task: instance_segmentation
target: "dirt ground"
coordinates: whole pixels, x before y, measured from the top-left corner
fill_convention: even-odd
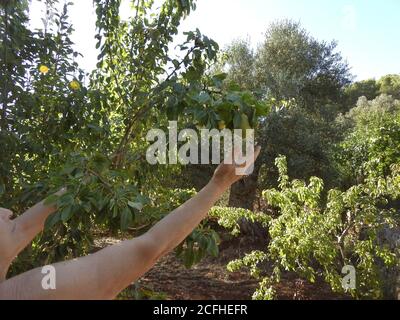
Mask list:
[[[161,259],[139,282],[140,286],[153,291],[162,293],[164,298],[168,300],[249,300],[257,287],[257,281],[251,277],[245,272],[239,272],[231,273],[226,270],[226,266],[229,261],[241,257],[244,253],[257,248],[257,244],[252,243],[243,239],[232,239],[228,241],[223,241],[220,246],[220,255],[216,258],[208,257],[195,266],[187,270],[173,253]],[[321,281],[313,284],[299,278],[295,274],[288,273],[282,275],[282,280],[275,288],[277,295],[276,299],[289,300],[311,300],[320,299],[325,300],[340,299],[348,299],[348,297],[332,293],[328,285]],[[109,240],[103,240],[100,244],[101,247],[114,242]]]

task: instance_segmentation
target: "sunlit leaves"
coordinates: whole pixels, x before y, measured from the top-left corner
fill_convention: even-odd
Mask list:
[[[212,208],[210,217],[218,217],[218,223],[238,235],[240,219],[263,222],[271,238],[264,251],[254,251],[237,260],[231,261],[228,265],[228,270],[236,271],[242,268],[248,269],[253,276],[260,280],[260,286],[252,297],[256,299],[271,299],[273,295],[273,284],[279,281],[281,271],[292,271],[314,283],[318,277],[324,278],[335,292],[343,292],[340,273],[342,265],[354,265],[357,271],[357,289],[347,291],[355,297],[382,297],[386,279],[381,277],[382,268],[399,268],[399,249],[379,240],[382,230],[400,226],[400,220],[394,209],[383,209],[382,204],[388,198],[399,199],[399,171],[397,166],[393,166],[391,174],[385,177],[372,175],[362,184],[355,185],[344,191],[333,189],[328,191],[327,200],[323,198],[324,185],[320,178],[312,177],[308,183],[298,180],[290,180],[287,174],[286,157],[279,157],[276,161],[280,176],[279,189],[269,189],[262,193],[268,204],[279,210],[279,215],[273,218],[241,209],[221,208]],[[274,266],[274,271],[268,276],[259,263],[268,259]]]
[[[251,211],[245,209],[239,208],[234,208],[220,207],[216,206],[211,209],[209,213],[209,217],[213,219],[217,219],[218,224],[231,231],[232,235],[237,235],[240,233],[240,229],[239,220],[244,219],[253,223],[257,222],[261,224],[265,227],[267,227],[271,217],[261,213],[255,213]]]

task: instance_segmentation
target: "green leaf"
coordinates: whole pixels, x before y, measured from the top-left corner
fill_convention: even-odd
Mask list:
[[[257,102],[255,105],[256,112],[256,116],[267,116],[270,111],[270,106],[265,103],[263,103]]]
[[[74,198],[72,194],[64,194],[59,198],[58,203],[59,206],[66,207],[72,205],[74,201]]]
[[[143,204],[139,202],[136,202],[128,201],[128,205],[132,208],[137,209],[135,210],[141,211],[143,208]]]
[[[51,215],[46,219],[45,226],[45,230],[48,230],[55,226],[61,219],[61,217],[60,212],[57,212]]]
[[[199,110],[195,110],[194,115],[195,120],[199,123],[202,124],[206,123],[207,122],[208,114],[205,110],[201,109]]]
[[[219,252],[218,246],[216,242],[213,238],[210,238],[208,241],[207,252],[213,256],[216,257],[218,256]]]
[[[126,231],[131,225],[133,221],[133,217],[132,213],[128,207],[125,207],[122,212],[121,215],[121,230]]]
[[[75,167],[73,166],[66,166],[61,170],[60,174],[64,175],[68,175],[72,173],[75,169]]]
[[[60,196],[58,196],[54,194],[49,196],[45,199],[44,204],[46,205],[50,205],[54,204],[58,201],[59,197]]]
[[[209,94],[205,92],[201,92],[196,98],[197,101],[202,104],[209,102],[211,99],[211,98]]]
[[[115,218],[118,216],[119,211],[118,206],[113,206],[112,211],[113,209],[113,213],[112,217]]]
[[[230,92],[229,94],[228,92],[226,99],[227,97],[227,100],[233,103],[239,103],[241,99],[239,95],[238,94],[234,92]]]
[[[242,117],[240,113],[239,112],[235,112],[233,122],[235,130],[236,129],[241,129]]]
[[[193,265],[195,258],[193,247],[192,246],[188,248],[187,248],[184,253],[183,260],[184,264],[186,268],[190,268]]]
[[[64,222],[66,222],[70,220],[74,213],[73,208],[72,206],[69,206],[65,208],[61,211],[61,220]]]
[[[178,68],[180,64],[180,62],[178,60],[174,59],[173,61],[172,59],[172,62],[175,68]]]
[[[214,75],[212,78],[213,83],[215,87],[220,88],[222,87],[223,82],[226,78],[227,77],[227,73],[222,73],[220,74]]]

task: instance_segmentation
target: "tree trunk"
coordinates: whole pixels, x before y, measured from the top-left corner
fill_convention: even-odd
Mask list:
[[[250,210],[254,210],[254,203],[256,199],[257,184],[258,178],[258,173],[254,172],[251,176],[245,178],[232,185],[231,190],[230,188],[229,205],[230,207],[243,208]]]
[[[229,207],[242,208],[254,211],[254,205],[256,200],[259,174],[261,167],[260,163],[256,163],[253,174],[239,181],[233,185],[230,190],[229,203]],[[266,238],[266,232],[260,224],[243,220],[240,222],[241,232],[242,234],[247,235],[254,237],[261,238]]]
[[[384,279],[383,283],[384,299],[391,299],[400,300],[400,267],[398,266],[388,267],[381,265],[380,271],[383,279]],[[384,226],[383,230],[379,233],[378,238],[378,243],[382,246],[388,246],[396,252],[398,258],[400,258],[400,227],[392,228],[388,226]]]

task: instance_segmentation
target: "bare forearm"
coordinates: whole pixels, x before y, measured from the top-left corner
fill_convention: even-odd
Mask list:
[[[56,206],[45,206],[43,201],[28,210],[22,215],[18,217],[15,221],[16,222],[15,227],[15,254],[16,255],[22,250],[43,230],[45,222],[48,216],[56,211]]]
[[[158,254],[162,255],[172,250],[182,242],[198,225],[207,215],[210,209],[226,190],[229,186],[223,186],[211,180],[197,195],[172,212],[162,220],[155,225],[148,233],[149,238],[156,242],[158,247]]]
[[[17,224],[19,228],[23,229],[25,234],[33,234],[35,235],[44,229],[44,224],[49,215],[56,211],[56,207],[52,205],[50,206],[44,205],[44,200],[29,209],[22,215],[16,219]]]
[[[171,250],[181,243],[205,217],[216,201],[231,184],[240,179],[235,174],[236,165],[223,163],[218,167],[211,182],[194,197],[159,222],[146,234],[138,238],[126,241],[102,250],[92,255],[71,261],[56,264],[57,286],[56,290],[45,291],[41,288],[42,274],[38,268],[4,282],[0,283],[0,299],[111,299],[132,282],[137,279],[153,266],[159,257]],[[23,224],[27,224],[34,220],[37,225],[31,229],[33,230],[39,225],[42,229],[44,221],[55,208],[47,208],[43,204],[39,204],[19,220]],[[256,148],[254,160],[244,167],[252,165],[260,152],[260,148]]]
[[[127,286],[142,275],[150,268],[154,265],[155,261],[149,259],[144,249],[142,238],[136,238],[106,248],[94,254],[80,258],[55,264],[53,265],[55,269],[55,290],[47,290],[42,287],[42,281],[46,275],[41,274],[42,268],[35,269],[8,280],[0,284],[0,299],[46,300],[71,299],[77,300],[98,299],[113,299]]]
[[[46,219],[53,213],[57,210],[56,205],[45,205],[44,202],[46,201],[41,201],[34,206],[29,209],[19,217],[15,219],[16,225],[16,230],[17,242],[19,246],[24,247],[30,243],[36,235],[40,233],[43,230]],[[65,193],[65,189],[63,189],[56,193],[56,195],[60,196]]]
[[[63,263],[55,264],[57,290],[42,290],[41,283],[43,276],[40,269],[36,269],[9,280],[0,285],[0,298],[23,299],[112,299],[131,283],[139,278],[153,266],[162,255],[170,251],[182,242],[206,216],[209,210],[226,189],[220,186],[212,181],[193,198],[174,211],[158,223],[146,234],[138,238],[122,242],[104,249],[92,255]],[[17,289],[24,287],[23,291]]]

